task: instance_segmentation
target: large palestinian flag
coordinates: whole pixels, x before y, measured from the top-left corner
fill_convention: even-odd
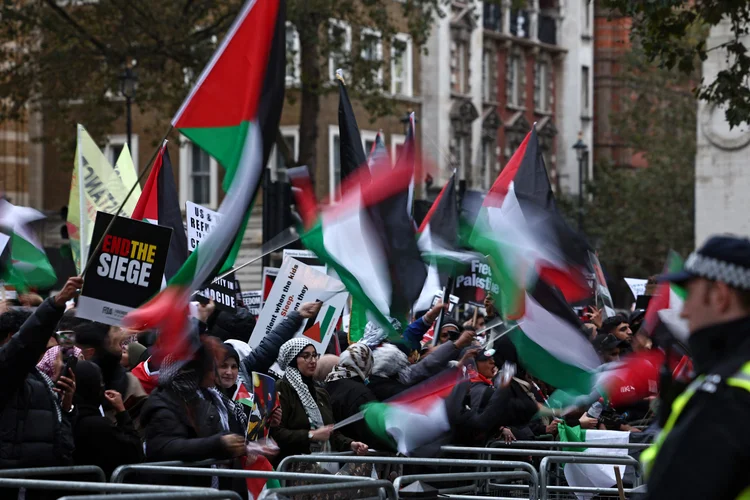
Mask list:
[[[162,350],[187,355],[184,335],[186,327],[185,312],[190,291],[200,288],[209,279],[217,275],[221,268],[231,266],[238,251],[250,211],[251,203],[260,184],[261,175],[278,127],[283,100],[285,55],[285,0],[249,0],[243,7],[231,28],[172,121],[173,126],[221,163],[226,170],[223,186],[227,193],[219,209],[223,221],[201,243],[171,280],[169,287],[147,304],[126,317],[125,324],[140,329],[161,327]]]
[[[412,179],[413,169],[406,163],[400,161],[392,171],[372,176],[369,184],[363,184],[359,171],[349,177],[345,183],[341,203],[319,210],[306,169],[293,169],[289,174],[304,223],[303,243],[336,271],[356,302],[361,303],[377,322],[387,329],[392,329],[388,317],[394,317],[403,321],[422,288],[426,275],[425,267],[420,260],[414,229],[407,217],[404,200]],[[416,265],[402,265],[410,262],[412,255],[416,255]]]
[[[156,159],[131,218],[138,220],[144,220],[167,227],[171,228],[172,232],[165,271],[165,276],[167,280],[171,279],[186,260],[188,255],[186,235],[179,203],[179,198],[174,179],[173,171],[166,140]]]
[[[509,271],[516,273],[516,280],[520,273],[536,276],[561,290],[568,302],[574,302],[590,296],[592,292],[585,278],[586,273],[590,270],[589,247],[583,236],[579,235],[569,227],[557,210],[538,141],[536,131],[533,127],[499,176],[483,201],[470,241],[471,245],[481,253],[494,257],[494,265],[499,265],[503,258],[496,255],[505,253],[503,246],[509,245],[526,250],[521,254],[523,258],[531,267],[518,269],[515,262]]]

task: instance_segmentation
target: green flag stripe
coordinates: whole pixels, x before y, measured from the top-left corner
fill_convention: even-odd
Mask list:
[[[236,126],[196,128],[182,128],[178,130],[220,163],[225,169],[225,176],[222,184],[222,188],[226,193],[232,181],[243,150],[242,145],[246,138],[250,122],[244,121]]]

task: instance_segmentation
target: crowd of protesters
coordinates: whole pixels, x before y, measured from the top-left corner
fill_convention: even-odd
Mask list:
[[[372,435],[362,419],[336,430],[333,425],[357,414],[366,403],[388,400],[452,367],[464,370],[470,381],[462,400],[464,425],[456,426],[445,442],[481,447],[491,440],[525,440],[556,433],[560,419],[543,410],[553,389],[526,373],[511,341],[506,336],[487,343],[493,331],[483,326],[497,316],[491,297],[476,312],[468,308],[464,319],[451,318],[441,301],[403,328],[395,319],[392,326],[402,335],[396,342],[387,329],[370,322],[359,341],[350,344],[347,334],[338,331],[322,358],[306,337],[294,337],[305,319],[316,317],[321,304],[308,302],[287,316],[253,349],[247,344],[256,322],[245,308],[233,313],[217,311],[212,303],[197,306],[191,322],[197,347],[189,360],[155,356],[156,332],[133,332],[76,317],[74,300],[83,283],[80,278],[70,278],[62,291],[41,302],[0,304],[0,370],[4,382],[0,387],[0,468],[97,465],[109,476],[120,465],[151,461],[227,459],[231,467],[243,468],[249,415],[237,396],[241,383],[250,384],[253,371],[277,377],[278,405],[268,419],[270,434],[280,450],[270,461],[275,465],[286,456],[329,450],[366,454],[368,450],[395,451],[392,444]],[[643,317],[642,311],[602,319],[599,310],[589,307],[583,313],[584,329],[604,362],[613,362],[627,352],[650,348],[650,340],[634,333]],[[563,417],[570,426],[638,431],[629,422],[647,418],[651,410],[647,401],[632,408],[614,408],[602,402]],[[178,476],[162,482],[233,489],[245,497],[247,490],[242,480]],[[48,498],[45,493],[27,491],[25,499]],[[502,376],[509,365],[515,370]],[[433,329],[440,317],[439,332]]]

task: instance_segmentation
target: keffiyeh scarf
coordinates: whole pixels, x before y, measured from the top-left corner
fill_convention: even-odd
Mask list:
[[[338,380],[359,377],[366,385],[373,368],[372,350],[366,345],[362,343],[356,343],[349,346],[341,355],[338,363],[334,370],[327,376],[325,382],[332,382]]]
[[[362,341],[361,342],[368,346],[369,348],[373,349],[378,346],[387,339],[388,333],[383,327],[376,323],[369,320],[365,326]],[[401,331],[401,324],[396,318],[388,318],[391,324],[396,331]]]
[[[290,366],[291,363],[307,346],[312,345],[308,339],[304,338],[294,338],[283,344],[279,351],[278,363],[281,369],[285,370],[284,377],[295,390],[303,405],[304,409],[312,428],[316,429],[324,425],[320,410],[307,385],[303,380],[301,374],[297,368]]]
[[[62,347],[58,345],[59,346],[54,346],[47,350],[40,361],[37,365],[38,370],[51,379],[54,377],[54,364],[60,354]],[[72,355],[80,359],[83,351],[77,347],[72,347]]]

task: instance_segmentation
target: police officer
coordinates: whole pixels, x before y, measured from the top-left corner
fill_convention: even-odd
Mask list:
[[[688,342],[693,355],[694,366],[697,377],[683,393],[675,399],[665,426],[652,447],[642,453],[649,499],[750,499],[750,429],[746,425],[750,415],[750,240],[729,236],[716,236],[709,239],[704,246],[689,256],[682,271],[662,276],[662,280],[678,284],[685,288],[687,293],[681,315],[687,322],[690,335]]]

